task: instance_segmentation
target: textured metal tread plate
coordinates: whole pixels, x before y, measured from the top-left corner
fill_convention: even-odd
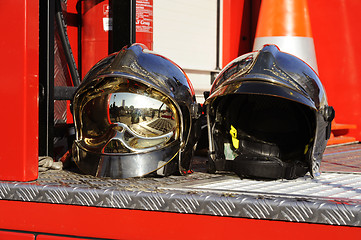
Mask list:
[[[196,183],[187,183],[174,185],[170,187],[163,187],[163,189],[173,190],[188,191],[216,192],[226,194],[247,194],[259,196],[283,197],[290,198],[307,199],[328,200],[350,202],[356,202],[361,204],[361,174],[355,173],[323,173],[322,175],[314,179],[309,176],[307,176],[293,180],[286,180],[264,181],[245,179],[240,179],[236,176],[221,177],[204,181],[200,181]]]
[[[321,166],[322,171],[345,172],[361,172],[361,144],[350,144],[352,145],[347,145],[335,147],[330,147],[326,149]]]
[[[204,187],[203,183],[213,184],[213,189],[219,182],[220,186],[230,179],[237,182],[245,182],[232,176],[214,175],[202,173],[195,173],[185,177],[155,178],[143,178],[124,180],[99,179],[89,176],[85,176],[64,171],[55,171],[42,173],[37,181],[30,183],[8,182],[0,182],[0,199],[37,202],[113,208],[120,208],[198,214],[277,220],[353,226],[361,226],[361,205],[359,200],[355,195],[352,200],[336,197],[325,198],[319,197],[295,197],[285,194],[268,194],[264,192],[256,194],[247,191],[229,192],[221,190],[201,191],[200,186]],[[183,188],[174,188],[180,184],[183,184]],[[359,187],[353,187],[357,193]],[[258,184],[267,184],[267,182],[259,182]]]
[[[0,199],[7,200],[76,205],[160,211],[193,214],[198,214],[288,221],[353,226],[361,226],[361,173],[323,173],[319,178],[313,179],[307,176],[296,180],[270,181],[242,180],[231,174],[210,174],[198,172],[185,176],[173,176],[165,178],[102,179],[66,171],[50,171],[39,174],[38,180],[24,183],[0,181]],[[336,165],[350,169],[350,164],[346,161],[351,154],[343,155],[335,149],[326,151],[325,162],[330,156],[344,160],[338,161]],[[359,154],[361,147],[349,147],[341,151],[357,151],[352,154]],[[356,166],[357,162],[353,162],[351,166]]]

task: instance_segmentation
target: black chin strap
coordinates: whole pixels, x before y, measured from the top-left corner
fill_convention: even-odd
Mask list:
[[[238,133],[239,137],[238,144],[238,148],[236,151],[238,155],[233,161],[227,161],[226,166],[229,170],[234,171],[238,176],[242,177],[262,179],[294,179],[305,175],[308,171],[308,167],[305,162],[297,160],[282,161],[281,151],[278,145],[269,142],[261,141],[239,130]]]
[[[308,171],[308,167],[303,163],[299,161],[285,162],[276,157],[268,157],[257,154],[246,154],[242,153],[232,161],[227,161],[226,165],[229,170],[234,171],[238,176],[242,177],[261,179],[294,179],[305,175]]]

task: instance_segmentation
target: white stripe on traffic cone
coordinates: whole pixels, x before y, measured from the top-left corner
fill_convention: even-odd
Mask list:
[[[314,43],[312,35],[309,15],[308,11],[307,0],[262,0],[253,50],[259,50],[266,44],[274,44],[278,46],[280,50],[294,55],[306,62],[309,65],[317,72],[318,72]]]

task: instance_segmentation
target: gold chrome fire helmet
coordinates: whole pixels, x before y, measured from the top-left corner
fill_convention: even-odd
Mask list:
[[[194,148],[199,134],[198,113],[198,105],[195,100],[194,90],[187,76],[181,68],[168,59],[150,51],[140,44],[135,44],[128,48],[125,48],[118,53],[111,55],[97,63],[86,76],[75,94],[73,102],[73,112],[76,131],[76,139],[73,145],[73,157],[80,170],[87,174],[100,177],[123,178],[151,175],[166,176],[175,173],[185,174],[189,171]]]
[[[262,50],[243,55],[235,59],[224,68],[216,79],[211,88],[210,95],[206,100],[209,147],[209,171],[230,170],[235,172],[241,177],[247,177],[265,179],[292,179],[305,175],[308,171],[312,177],[319,175],[322,156],[331,133],[331,122],[334,117],[334,111],[332,107],[328,106],[325,91],[316,73],[304,62],[295,56],[282,52],[274,45],[265,45]]]

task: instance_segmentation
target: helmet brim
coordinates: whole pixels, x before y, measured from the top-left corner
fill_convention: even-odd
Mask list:
[[[284,85],[268,81],[258,78],[243,78],[243,79],[234,81],[230,84],[224,84],[221,86],[206,100],[205,104],[209,104],[213,99],[230,94],[253,94],[266,95],[283,98],[300,103],[309,107],[312,109],[316,109],[315,103],[307,96]]]

